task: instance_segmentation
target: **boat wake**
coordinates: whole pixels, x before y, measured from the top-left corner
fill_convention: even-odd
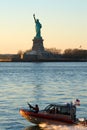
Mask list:
[[[75,126],[67,125],[57,125],[51,124],[53,125],[44,124],[40,124],[40,126],[42,129],[43,130],[87,130],[87,127],[74,125]]]

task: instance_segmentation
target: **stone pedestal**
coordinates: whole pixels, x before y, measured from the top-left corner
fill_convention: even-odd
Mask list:
[[[33,40],[33,44],[32,51],[36,51],[37,53],[41,52],[40,53],[44,51],[43,41],[42,37],[38,38],[36,36]]]

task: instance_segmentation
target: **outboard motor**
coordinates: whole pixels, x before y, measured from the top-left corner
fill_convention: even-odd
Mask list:
[[[78,120],[80,124],[85,125],[83,126],[87,126],[87,119],[85,118],[79,118]]]

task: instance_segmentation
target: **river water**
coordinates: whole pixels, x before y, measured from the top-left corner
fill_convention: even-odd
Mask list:
[[[72,126],[52,124],[49,125],[45,124],[42,126],[38,127],[29,122],[22,117],[19,113],[19,109],[22,108],[28,108],[27,103],[28,102],[29,102],[33,105],[37,103],[41,109],[47,105],[48,103],[69,102],[75,100],[76,98],[80,98],[81,104],[77,109],[77,117],[83,117],[87,118],[87,62],[56,62],[44,63],[46,62],[40,63],[12,63],[10,62],[6,63],[7,62],[3,63],[1,61],[0,66],[0,130],[51,130],[87,130],[87,127],[85,128],[81,126]]]

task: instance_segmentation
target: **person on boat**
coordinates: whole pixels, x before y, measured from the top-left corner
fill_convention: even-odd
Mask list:
[[[38,113],[39,112],[39,108],[37,104],[34,106],[36,107],[34,107],[28,103],[28,104],[31,110],[31,107],[33,109],[35,113]]]

